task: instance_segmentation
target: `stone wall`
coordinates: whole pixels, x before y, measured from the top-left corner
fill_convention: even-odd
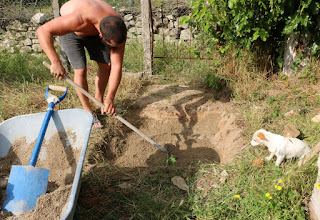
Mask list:
[[[16,20],[12,22],[7,26],[5,30],[0,30],[0,51],[5,50],[13,53],[15,49],[19,50],[22,53],[28,52],[33,53],[38,53],[42,52],[36,33],[36,29],[42,24],[47,21],[47,16],[42,13],[38,13],[32,17],[30,23],[22,23]],[[183,14],[179,13],[175,14],[170,14],[166,16],[154,14],[153,17],[154,40],[164,39],[169,42],[176,40],[190,40],[192,37],[192,33],[190,28],[186,25],[179,25],[179,22]],[[123,17],[128,30],[128,40],[135,39],[142,39],[142,29],[141,14],[128,11],[124,9],[120,9],[119,13],[121,13]]]
[[[46,21],[46,15],[42,13],[38,13],[31,18],[30,22],[26,23],[23,23],[17,20],[13,21],[8,25],[7,25],[5,30],[0,30],[0,51],[3,50],[13,53],[15,49],[19,50],[22,53],[29,53],[33,52],[38,53],[43,51],[39,43],[36,33],[36,29],[42,24]]]
[[[26,52],[41,52],[42,50],[41,48],[35,32],[37,26],[34,25],[29,23],[20,23],[19,21],[15,21],[13,22],[7,26],[7,30],[0,35],[0,50],[6,50],[13,53],[15,48],[19,50],[23,53]]]
[[[156,13],[153,12],[152,22],[153,26],[154,38],[155,40],[164,39],[169,42],[176,40],[191,40],[193,36],[192,35],[192,31],[187,24],[179,25],[182,16],[188,15],[186,14],[180,13],[164,15],[160,12]],[[120,13],[122,13],[128,30],[128,39],[140,38],[142,34],[142,29],[141,14],[136,14],[124,11],[123,13],[120,9]],[[188,10],[183,10],[186,11]]]

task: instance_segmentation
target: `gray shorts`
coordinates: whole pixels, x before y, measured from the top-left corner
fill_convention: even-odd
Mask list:
[[[92,36],[80,37],[73,32],[72,32],[65,35],[59,36],[60,43],[69,60],[69,61],[74,69],[80,69],[86,67],[86,60],[85,47],[89,53],[90,59],[102,63],[110,63],[110,52],[102,41],[99,35]]]

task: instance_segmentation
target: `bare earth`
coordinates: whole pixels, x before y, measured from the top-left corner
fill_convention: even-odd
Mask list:
[[[241,134],[241,121],[235,108],[231,102],[214,101],[207,97],[204,91],[194,90],[187,87],[169,86],[156,86],[148,87],[148,90],[142,97],[138,99],[126,115],[125,118],[140,130],[156,142],[168,150],[169,154],[174,156],[177,162],[174,165],[183,167],[199,161],[206,162],[226,163],[229,162],[234,158],[236,154],[243,150],[244,146]],[[116,165],[123,167],[146,167],[156,165],[163,161],[166,154],[154,146],[134,132],[124,126],[124,137],[114,137],[109,146],[109,153],[111,161]]]
[[[127,120],[167,150],[176,160],[175,166],[186,167],[192,163],[203,162],[228,163],[245,147],[241,134],[241,120],[232,103],[226,100],[222,101],[216,101],[209,98],[204,91],[194,90],[187,87],[169,86],[150,86],[147,92],[137,100],[125,116]],[[73,133],[64,134],[56,134],[42,147],[36,167],[50,169],[48,192],[38,200],[36,210],[17,216],[12,216],[8,212],[0,211],[0,219],[59,219],[65,210],[80,151],[71,150],[62,136],[67,135],[72,137]],[[164,161],[166,154],[154,146],[124,125],[122,135],[115,136],[106,147],[108,151],[107,156],[110,162],[118,166],[131,168],[155,166]],[[28,164],[29,157],[24,155],[31,155],[34,143],[26,144],[25,138],[21,137],[15,141],[7,157],[0,159],[1,179],[7,178],[10,172],[10,165]],[[5,194],[5,189],[1,187],[1,205]]]

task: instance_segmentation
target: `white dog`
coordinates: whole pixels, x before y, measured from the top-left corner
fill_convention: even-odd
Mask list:
[[[288,159],[294,157],[299,157],[300,162],[310,150],[310,148],[306,143],[299,139],[286,137],[276,134],[267,131],[263,129],[260,129],[254,133],[251,143],[252,146],[256,146],[261,144],[267,146],[271,154],[265,159],[268,160],[268,161],[272,159],[275,154],[277,158],[275,165],[279,166],[284,159]]]

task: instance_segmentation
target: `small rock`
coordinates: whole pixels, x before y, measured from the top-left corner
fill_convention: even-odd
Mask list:
[[[134,18],[132,14],[128,14],[123,17],[125,21],[130,21]]]
[[[174,16],[173,15],[169,15],[165,17],[169,20],[175,20]]]
[[[320,121],[320,114],[318,115],[317,115],[311,119],[312,122],[319,123]]]
[[[21,54],[26,53],[28,53],[32,51],[32,48],[29,46],[24,46],[20,48],[20,52]]]
[[[181,31],[180,35],[180,39],[185,40],[191,40],[192,38],[192,33],[190,29],[185,29]]]
[[[300,131],[292,124],[287,124],[284,129],[283,136],[288,137],[296,138],[300,135]]]
[[[40,44],[33,44],[32,46],[32,50],[36,52],[42,52],[42,48],[41,48]]]
[[[122,189],[131,189],[133,186],[129,183],[125,182],[118,185],[118,187]]]
[[[189,188],[187,184],[186,184],[184,179],[183,178],[179,176],[174,176],[176,177],[172,177],[171,180],[173,183],[175,185],[179,188],[185,191],[187,191]]]
[[[295,111],[293,110],[290,111],[284,114],[286,118],[287,117],[295,117],[296,115]]]
[[[211,186],[211,187],[219,189],[221,188],[219,184],[215,183],[214,182]]]
[[[40,25],[46,22],[47,18],[46,14],[42,13],[38,13],[36,14],[31,18],[31,22],[38,25],[40,24]]]
[[[38,39],[32,39],[32,44],[39,44],[40,43]]]
[[[222,176],[227,177],[228,175],[229,174],[225,171],[223,171],[219,174]]]
[[[28,38],[24,40],[23,43],[24,46],[32,46],[32,40]]]
[[[222,183],[224,183],[226,180],[228,176],[228,173],[226,171],[222,171],[220,174],[221,177],[220,177],[219,181]]]

